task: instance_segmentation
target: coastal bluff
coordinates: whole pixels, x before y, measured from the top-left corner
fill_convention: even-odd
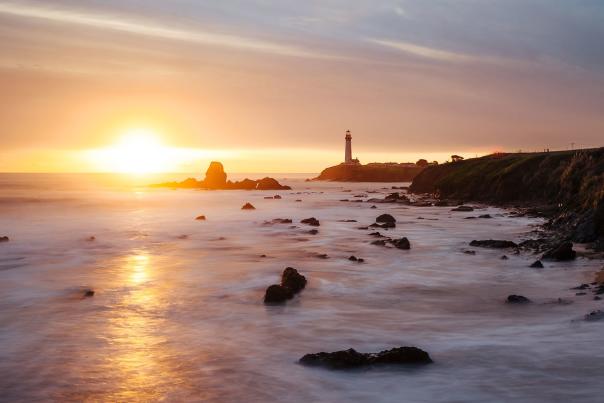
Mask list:
[[[351,182],[411,182],[426,166],[410,163],[403,164],[393,163],[371,163],[363,165],[359,164],[349,164],[343,163],[338,165],[326,168],[317,177],[312,179],[314,181],[328,181]]]
[[[563,232],[567,238],[577,242],[597,242],[599,248],[604,247],[604,148],[580,150],[530,153],[499,153],[477,158],[454,162],[428,167],[415,177],[409,189],[411,193],[429,193],[440,199],[450,199],[485,202],[498,205],[509,205],[531,207],[537,212],[550,217],[549,226]]]
[[[216,161],[212,161],[207,169],[204,180],[200,181],[194,178],[188,178],[180,182],[169,182],[151,185],[153,187],[181,188],[196,189],[221,190],[291,190],[291,186],[282,185],[274,178],[267,177],[257,180],[245,179],[241,181],[234,182],[227,180],[227,176],[222,163]]]

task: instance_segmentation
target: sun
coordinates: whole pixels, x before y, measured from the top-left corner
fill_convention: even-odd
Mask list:
[[[162,145],[159,135],[151,129],[141,128],[134,128],[124,132],[116,144],[106,149],[105,158],[105,164],[109,166],[112,171],[124,173],[135,173],[137,174],[165,172],[169,168],[170,150],[166,147]]]

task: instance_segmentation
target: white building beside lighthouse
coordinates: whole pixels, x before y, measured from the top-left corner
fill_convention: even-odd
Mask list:
[[[351,144],[352,138],[350,130],[346,130],[345,141],[345,157],[344,164],[348,164],[355,165],[360,164],[359,160],[355,158],[354,160],[352,157],[352,146]]]

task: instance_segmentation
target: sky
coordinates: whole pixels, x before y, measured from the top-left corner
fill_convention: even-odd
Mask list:
[[[0,171],[79,172],[120,170],[131,154],[146,154],[134,161],[148,169],[190,172],[203,170],[209,160],[220,159],[232,172],[315,172],[343,160],[345,130],[352,130],[354,155],[363,162],[412,161],[422,158],[444,162],[452,153],[470,157],[497,151],[526,151],[604,146],[604,2],[597,0],[221,0],[102,0],[0,1]],[[126,147],[132,133],[150,133],[151,149],[144,137]]]

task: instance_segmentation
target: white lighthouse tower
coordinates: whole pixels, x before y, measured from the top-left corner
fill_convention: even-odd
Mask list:
[[[359,164],[359,160],[357,159],[353,159],[352,156],[352,147],[351,142],[352,138],[350,130],[346,130],[345,141],[345,158],[344,163],[347,164]]]

